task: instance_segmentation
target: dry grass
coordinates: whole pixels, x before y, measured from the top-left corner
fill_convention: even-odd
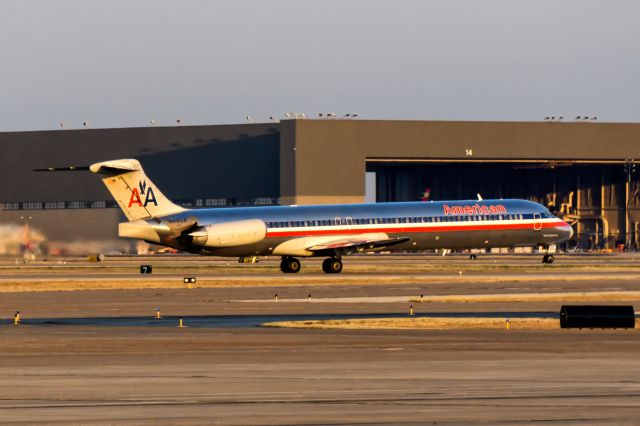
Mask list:
[[[506,318],[484,318],[472,317],[466,318],[405,317],[401,318],[350,319],[338,320],[287,321],[266,323],[261,325],[267,327],[292,328],[323,329],[502,329],[506,329]],[[509,323],[512,330],[523,329],[560,329],[559,319],[543,318],[510,318]]]
[[[636,301],[640,300],[640,291],[596,291],[592,292],[569,292],[547,293],[526,293],[504,294],[472,295],[448,295],[423,297],[422,302],[457,303],[519,302],[587,302],[596,301],[600,302],[611,301]],[[416,303],[421,303],[421,298],[414,298],[409,301]]]
[[[272,276],[232,276],[210,277],[199,279],[194,287],[213,288],[217,287],[268,286],[346,285],[353,284],[381,285],[404,284],[418,284],[425,285],[437,283],[449,283],[550,282],[595,281],[613,279],[621,281],[640,280],[640,274],[616,274],[582,275],[552,274],[541,276],[535,274],[529,275],[512,274],[463,276],[438,274],[419,276],[411,276],[355,274],[331,276],[317,275],[284,275],[275,271]],[[152,277],[136,277],[117,279],[108,279],[88,278],[79,274],[78,278],[72,279],[59,278],[33,279],[26,277],[14,280],[0,280],[0,292],[60,291],[169,288],[185,288],[182,278],[157,275]],[[520,295],[503,295],[471,296],[436,296],[428,297],[423,301],[440,302],[465,302],[514,301],[521,300]],[[602,297],[600,296],[588,296],[597,294],[617,298],[608,300],[640,300],[639,292],[596,292],[598,293],[575,293],[575,297],[586,294],[587,299],[570,299],[574,300],[594,300],[587,297]],[[557,295],[531,295],[540,299],[526,301],[557,301]],[[623,294],[626,298],[620,299],[617,294]],[[550,296],[554,299],[543,299]]]

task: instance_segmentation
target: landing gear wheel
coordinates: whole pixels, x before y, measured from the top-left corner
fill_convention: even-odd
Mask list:
[[[281,271],[284,273],[297,273],[301,270],[301,265],[299,260],[294,258],[283,258],[280,265]]]
[[[343,270],[343,265],[341,260],[336,258],[328,258],[323,261],[322,268],[325,273],[339,273]]]
[[[470,260],[475,260],[477,259],[477,255],[475,254],[471,254],[470,256]]]
[[[542,263],[547,264],[552,264],[554,261],[555,260],[553,255],[545,254],[543,257]]]

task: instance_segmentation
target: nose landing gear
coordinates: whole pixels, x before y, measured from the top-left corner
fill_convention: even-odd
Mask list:
[[[289,257],[283,257],[280,266],[282,272],[285,273],[297,273],[300,271],[301,267],[300,261],[298,259]]]
[[[325,273],[339,273],[343,270],[343,265],[341,260],[337,258],[328,258],[323,261],[322,268]]]
[[[554,261],[555,260],[553,255],[547,254],[546,253],[543,257],[542,262],[544,264],[552,264]]]

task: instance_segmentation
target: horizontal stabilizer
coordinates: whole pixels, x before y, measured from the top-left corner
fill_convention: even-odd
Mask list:
[[[89,166],[75,166],[42,168],[33,170],[40,172],[77,171],[89,171],[101,175],[102,180],[105,185],[118,204],[129,221],[136,221],[142,219],[162,217],[183,212],[185,209],[171,202],[153,183],[145,174],[139,161],[135,159],[117,159],[95,163]]]
[[[90,170],[94,173],[106,175],[119,175],[125,173],[138,171],[142,172],[142,168],[138,160],[132,159],[123,159],[119,160],[113,160],[95,163],[90,166]]]
[[[58,167],[56,168],[52,167],[46,168],[34,169],[31,171],[41,172],[45,172],[72,171],[88,171],[90,170],[89,166],[69,166],[67,167]]]

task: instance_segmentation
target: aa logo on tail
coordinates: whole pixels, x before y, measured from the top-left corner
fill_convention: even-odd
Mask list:
[[[131,190],[131,195],[128,207],[132,207],[132,205],[136,204],[140,207],[146,207],[149,203],[153,203],[156,206],[158,206],[153,190],[151,186],[147,187],[146,181],[140,181],[138,187]],[[144,203],[141,196],[145,196]]]

